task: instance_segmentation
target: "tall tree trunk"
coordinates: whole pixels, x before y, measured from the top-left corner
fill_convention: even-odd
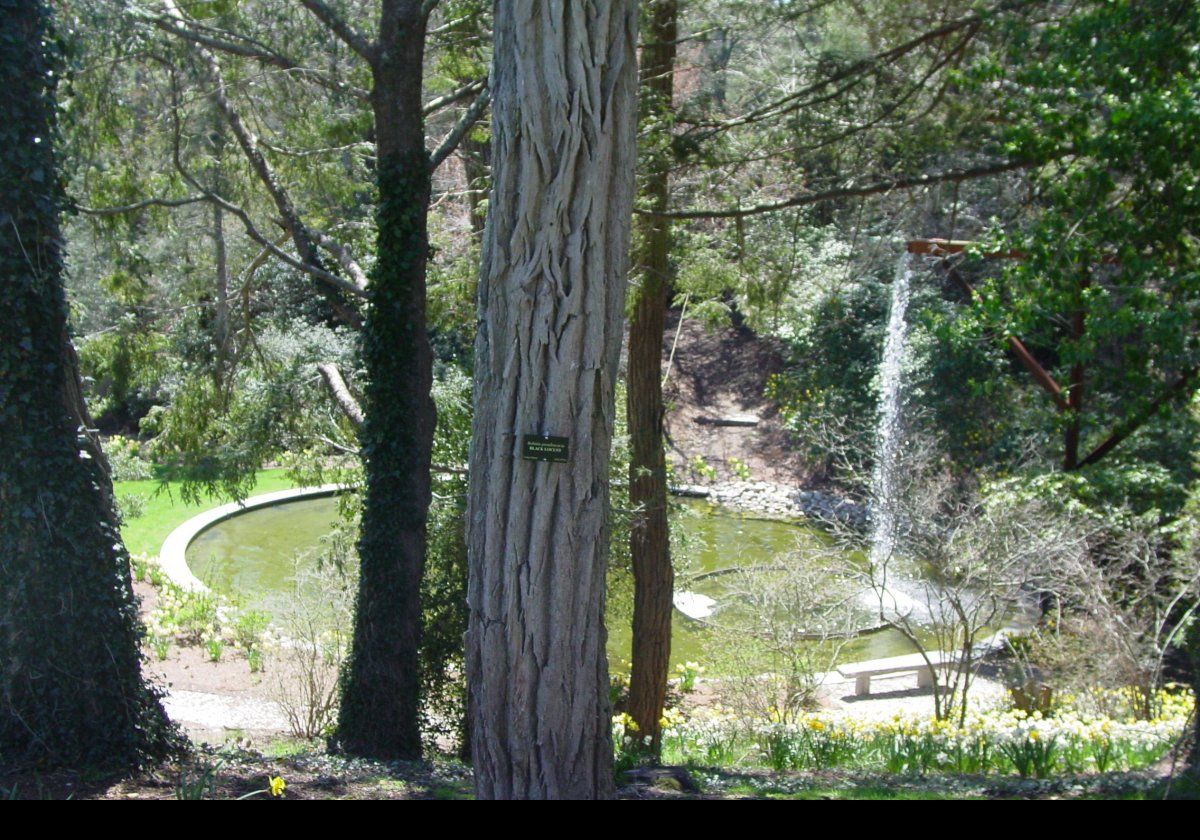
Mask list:
[[[419,653],[421,633],[420,584],[424,570],[427,519],[431,499],[430,470],[435,411],[431,397],[432,353],[426,330],[427,214],[431,179],[424,143],[421,91],[426,20],[420,0],[385,0],[382,6],[373,98],[377,142],[379,195],[377,260],[368,289],[370,306],[363,333],[363,359],[368,376],[361,439],[366,483],[359,542],[360,576],[352,650],[343,685],[337,740],[343,751],[380,758],[417,758],[421,755]]]
[[[54,84],[58,68],[46,51],[52,42],[46,6],[33,0],[0,0],[0,73],[6,81],[0,91],[0,141],[6,151],[0,158],[0,337],[0,417],[4,454],[0,462],[0,764],[126,767],[163,754],[177,741],[155,693],[142,680],[136,601],[112,503],[111,484],[95,439],[89,434],[74,352],[69,341],[58,213],[62,196],[56,173]]]
[[[629,329],[627,415],[631,446],[630,501],[635,512],[630,529],[630,548],[635,582],[632,633],[632,665],[628,709],[641,737],[650,737],[650,748],[656,757],[661,751],[661,719],[664,711],[670,656],[674,577],[669,548],[666,465],[663,447],[662,342],[670,285],[670,222],[664,218],[639,216],[634,272],[640,283]],[[651,209],[660,211],[668,209],[670,154],[669,116],[672,108],[678,5],[676,0],[651,0],[641,63],[642,117],[648,149],[643,153],[644,179],[641,193]]]
[[[497,4],[492,78],[494,175],[480,279],[469,507],[469,623],[467,657],[476,789],[481,798],[604,798],[614,793],[604,615],[608,536],[608,470],[623,312],[635,159],[636,97],[636,4],[631,0],[590,3],[514,0]],[[525,460],[521,438],[538,433],[569,438],[568,463]]]

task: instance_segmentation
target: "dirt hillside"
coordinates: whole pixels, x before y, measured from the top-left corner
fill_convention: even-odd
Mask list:
[[[692,319],[685,319],[680,330],[677,310],[669,313],[663,341],[664,371],[670,363],[665,389],[668,456],[676,472],[677,480],[693,484],[710,484],[737,480],[736,463],[747,466],[752,480],[801,487],[809,477],[802,461],[788,446],[787,434],[773,405],[764,396],[769,377],[783,369],[783,360],[776,346],[746,328],[727,326],[711,329]],[[711,421],[754,416],[760,421],[754,426],[722,426]],[[697,458],[716,471],[715,477],[696,466]]]

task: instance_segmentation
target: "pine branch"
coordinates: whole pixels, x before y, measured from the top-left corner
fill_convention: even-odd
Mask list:
[[[133,213],[152,207],[175,208],[207,201],[208,197],[204,195],[196,195],[178,199],[152,198],[126,205],[95,208],[74,204],[74,209],[83,214],[99,217],[108,217]]]

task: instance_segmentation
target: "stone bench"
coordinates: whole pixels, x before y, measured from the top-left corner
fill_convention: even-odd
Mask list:
[[[940,651],[934,651],[925,656],[915,654],[846,664],[838,666],[837,671],[841,676],[855,679],[855,695],[860,697],[870,695],[870,684],[872,677],[913,672],[917,674],[918,688],[931,688],[933,684],[933,668],[944,668],[951,667],[955,660],[953,656]]]

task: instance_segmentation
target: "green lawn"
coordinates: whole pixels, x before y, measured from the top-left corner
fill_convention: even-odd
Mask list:
[[[224,497],[207,498],[198,504],[187,504],[180,498],[177,482],[165,483],[152,480],[115,482],[114,489],[118,498],[124,495],[140,495],[146,500],[143,514],[124,524],[121,530],[125,545],[131,554],[142,553],[157,554],[164,540],[174,528],[198,513],[232,500]],[[283,469],[271,469],[258,472],[253,495],[295,487]]]

